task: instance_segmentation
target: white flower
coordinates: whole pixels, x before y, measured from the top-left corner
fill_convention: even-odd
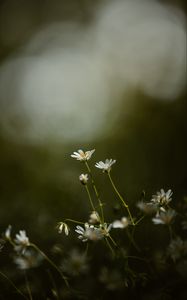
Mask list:
[[[100,218],[98,212],[94,211],[90,214],[89,221],[89,223],[94,224],[99,223],[100,222]]]
[[[187,240],[183,240],[179,237],[175,238],[177,239],[172,240],[168,248],[168,254],[173,260],[174,261],[175,261],[186,256],[187,254]]]
[[[157,194],[152,196],[151,202],[156,205],[161,206],[167,206],[172,199],[171,197],[173,193],[172,192],[170,188],[166,193],[162,188],[160,192],[157,192]]]
[[[103,236],[109,236],[109,233],[112,227],[112,224],[107,225],[107,223],[103,223],[105,224],[100,224],[100,228],[99,228]]]
[[[40,264],[43,259],[43,258],[40,254],[35,252],[32,250],[26,250],[24,254],[24,255],[14,257],[14,263],[17,265],[18,269],[24,270],[36,267]]]
[[[88,181],[88,174],[81,174],[79,177],[80,182],[84,185],[86,185]]]
[[[152,220],[155,225],[162,224],[167,224],[167,225],[171,223],[171,222],[175,216],[176,214],[175,210],[171,209],[168,209],[170,210],[160,212],[160,214],[157,214],[155,218],[152,218]]]
[[[106,158],[105,162],[101,161],[95,164],[95,168],[96,167],[103,170],[103,172],[105,172],[109,173],[111,169],[111,167],[116,161],[117,160],[107,159]]]
[[[151,214],[155,213],[157,209],[155,205],[152,203],[148,203],[141,201],[137,203],[137,207],[143,212],[146,214]]]
[[[65,234],[67,237],[68,235],[70,230],[67,224],[63,222],[59,222],[57,226],[58,232],[61,233],[62,233],[63,229]]]
[[[102,239],[104,235],[103,234],[101,230],[93,225],[88,225],[90,224],[86,223],[84,225],[85,228],[82,227],[78,225],[75,230],[79,235],[78,238],[85,242],[89,240],[90,240],[94,241]]]
[[[13,226],[9,225],[5,232],[5,238],[8,240],[12,239],[11,238],[11,233],[12,227]]]
[[[72,153],[71,157],[76,159],[80,161],[88,161],[91,157],[92,155],[95,151],[95,149],[92,150],[84,152],[83,150],[78,150],[77,152],[73,152],[73,155]]]
[[[115,228],[121,228],[121,229],[125,228],[129,225],[129,221],[128,218],[124,217],[122,217],[121,220],[117,220],[112,223],[112,227]]]
[[[25,230],[21,230],[20,229],[19,234],[16,234],[16,238],[15,241],[16,245],[14,247],[15,251],[18,252],[22,252],[23,255],[28,245],[29,246],[30,244],[29,239],[26,235],[26,234]]]

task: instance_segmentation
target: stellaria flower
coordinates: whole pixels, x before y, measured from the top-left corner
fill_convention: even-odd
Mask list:
[[[67,224],[63,222],[59,222],[57,225],[58,232],[61,233],[62,233],[63,229],[65,234],[67,237],[68,235],[70,230],[69,229],[68,225]]]
[[[40,254],[35,252],[36,251],[30,250],[26,250],[24,254],[24,255],[15,256],[14,259],[14,263],[17,265],[18,269],[25,270],[39,266],[43,258]]]
[[[10,240],[11,238],[11,233],[12,227],[13,226],[9,225],[5,232],[5,238],[6,240]]]
[[[84,229],[83,227],[78,225],[75,230],[79,235],[78,238],[84,242],[88,241],[89,240],[96,241],[102,239],[104,235],[103,234],[101,230],[93,225],[88,225],[90,224],[86,223],[84,225]]]
[[[96,167],[100,169],[104,171],[102,172],[106,172],[109,173],[111,170],[112,165],[117,162],[115,161],[117,160],[107,159],[106,158],[105,162],[101,161],[95,164],[95,168]]]
[[[155,213],[157,210],[156,206],[152,203],[148,203],[141,201],[137,203],[137,207],[143,212],[146,214],[150,215],[151,214]]]
[[[104,224],[100,224],[99,227],[100,230],[103,236],[109,236],[109,233],[112,228],[112,224],[107,225],[109,224],[106,223],[102,223]]]
[[[153,223],[157,225],[160,224],[165,224],[167,225],[171,223],[176,214],[175,210],[171,209],[170,209],[166,211],[161,211],[160,213],[155,216],[157,217],[152,218]]]
[[[26,235],[26,234],[25,230],[20,230],[18,235],[17,233],[16,235],[16,239],[14,240],[16,244],[14,247],[15,251],[18,252],[22,252],[20,253],[24,254],[26,249],[30,244],[29,239]]]
[[[86,185],[88,181],[89,177],[88,179],[88,174],[81,174],[79,177],[80,182],[84,185]]]
[[[84,254],[86,253],[83,253],[76,249],[74,249],[69,253],[69,257],[65,259],[62,263],[62,270],[66,272],[68,274],[72,276],[77,276],[81,274],[85,274],[88,270],[89,268],[87,255]]]
[[[91,157],[92,155],[95,151],[95,149],[92,150],[83,152],[85,151],[81,150],[76,151],[78,152],[72,152],[74,153],[70,156],[73,158],[77,159],[79,161],[88,161]]]
[[[96,224],[100,222],[100,218],[98,212],[96,211],[92,211],[91,215],[90,213],[89,222],[91,224]]]
[[[173,260],[174,261],[175,261],[186,256],[187,254],[187,240],[183,240],[179,237],[175,238],[177,239],[172,240],[170,244],[169,245],[168,250],[168,254]]]
[[[125,228],[129,225],[129,221],[127,217],[122,217],[121,220],[116,220],[112,223],[112,227],[115,228],[121,228],[121,229]]]
[[[164,207],[167,206],[172,199],[171,197],[173,193],[170,188],[166,193],[162,188],[160,192],[157,192],[157,194],[152,196],[151,203],[152,203],[163,209],[160,210],[164,211],[165,210]]]

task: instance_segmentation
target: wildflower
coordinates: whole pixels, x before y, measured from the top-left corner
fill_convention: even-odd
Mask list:
[[[172,199],[171,197],[173,193],[172,192],[170,188],[166,193],[162,188],[160,192],[157,192],[157,194],[152,196],[151,202],[156,205],[160,207],[162,207],[162,209],[160,210],[164,211],[165,209],[164,210],[163,206],[167,206]]]
[[[103,236],[109,236],[109,233],[112,227],[112,224],[107,225],[107,223],[103,223],[105,224],[100,224],[99,230],[100,230]]]
[[[24,270],[32,268],[39,266],[39,265],[43,259],[43,258],[40,254],[35,252],[36,251],[30,250],[26,250],[24,254],[24,255],[15,256],[14,259],[14,263],[17,265],[18,269]]]
[[[87,223],[85,223],[84,226],[84,228],[78,225],[75,230],[79,235],[78,238],[84,242],[90,240],[94,241],[102,239],[104,235],[100,228],[95,227],[94,225],[90,225]]]
[[[117,220],[112,223],[112,227],[115,228],[121,228],[121,229],[125,228],[129,225],[129,221],[128,218],[124,217],[122,217],[121,220]]]
[[[11,233],[12,227],[13,226],[9,225],[5,232],[5,236],[6,240],[10,240],[11,238]]]
[[[90,215],[89,219],[89,223],[94,224],[99,223],[100,222],[100,218],[98,212],[94,211],[92,211],[92,213]]]
[[[183,240],[179,237],[175,238],[177,239],[172,240],[170,244],[169,245],[168,250],[167,252],[169,256],[174,260],[172,261],[175,261],[186,256],[187,254],[187,240]]]
[[[62,233],[63,229],[65,234],[67,237],[68,235],[70,230],[67,224],[63,222],[59,222],[57,225],[58,232],[61,233]]]
[[[62,270],[69,274],[70,275],[77,276],[80,274],[85,274],[88,270],[89,268],[87,260],[87,255],[86,257],[85,253],[82,253],[76,249],[73,249],[70,253],[69,257],[63,261],[62,266]]]
[[[29,239],[26,235],[26,234],[25,230],[21,230],[20,229],[19,234],[16,234],[16,238],[15,240],[16,246],[15,244],[14,248],[16,252],[22,252],[20,253],[24,254],[26,249],[30,244]]]
[[[116,162],[116,160],[108,159],[106,159],[105,162],[101,161],[95,164],[95,168],[96,167],[100,169],[104,171],[102,172],[106,172],[109,173],[111,170],[112,165]]]
[[[148,203],[141,201],[137,203],[137,207],[143,212],[146,214],[152,214],[156,212],[156,206],[152,203]]]
[[[171,223],[176,214],[175,210],[171,209],[168,209],[170,210],[160,212],[160,214],[157,214],[155,218],[152,219],[153,223],[157,225],[160,224],[165,224],[167,225]]]
[[[73,152],[73,155],[72,153],[71,157],[76,159],[80,161],[88,161],[91,157],[92,155],[95,151],[95,149],[92,150],[84,152],[83,150],[78,150],[77,152]]]
[[[84,185],[86,185],[88,181],[88,174],[81,174],[79,177],[80,182]]]

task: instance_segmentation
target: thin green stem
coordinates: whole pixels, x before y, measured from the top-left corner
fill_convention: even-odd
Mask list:
[[[145,217],[145,215],[143,215],[140,219],[135,222],[135,225],[139,224]]]
[[[29,298],[31,300],[33,300],[31,291],[29,283],[27,276],[26,271],[24,271],[25,280],[26,286],[28,292]]]
[[[65,223],[67,221],[78,224],[84,225],[85,223],[86,222],[82,222],[75,220],[67,218],[66,220],[65,218]]]
[[[133,218],[129,209],[129,207],[119,192],[113,181],[111,177],[110,172],[107,172],[109,179],[114,190],[118,196],[122,203],[126,209],[129,215],[131,222],[134,227],[135,224]]]
[[[60,275],[63,280],[68,288],[69,288],[69,284],[66,278],[63,274],[62,272],[50,258],[41,250],[40,251],[40,247],[39,249],[35,244],[31,243],[30,246],[32,247],[42,255],[51,266],[53,266]]]
[[[108,236],[116,248],[117,247],[119,246],[117,244],[111,236],[110,233]]]
[[[89,190],[88,186],[86,185],[85,184],[85,188],[87,192],[90,203],[91,206],[93,211],[95,211],[96,210],[93,203]]]
[[[54,291],[53,289],[54,293],[55,291],[55,295],[57,299],[58,300],[60,300],[57,288],[55,281],[53,278],[52,274],[51,274],[50,270],[47,270],[47,272],[51,281],[51,282],[53,286]]]
[[[133,227],[132,235],[129,231],[128,228],[126,229],[127,235],[130,241],[130,245],[129,246],[131,246],[131,243],[133,245],[136,250],[140,252],[140,248],[139,247],[136,243],[134,239],[134,231],[135,227]]]
[[[110,250],[113,256],[115,256],[115,253],[107,238],[105,238],[106,243]]]
[[[16,287],[16,285],[12,282],[13,281],[9,279],[5,274],[0,271],[1,276],[5,278],[14,288],[21,296],[27,300],[30,300],[20,291],[22,290],[18,290],[20,289]]]
[[[100,199],[99,193],[95,184],[95,180],[94,182],[93,176],[91,170],[87,161],[85,161],[85,164],[88,171],[90,175],[91,180],[93,188],[99,204],[101,213],[101,219],[103,224],[104,222],[104,218],[103,205],[102,201]]]

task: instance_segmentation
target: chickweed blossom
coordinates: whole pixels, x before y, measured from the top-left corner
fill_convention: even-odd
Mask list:
[[[34,268],[40,265],[40,264],[43,259],[43,258],[40,254],[35,252],[36,251],[30,250],[26,250],[24,254],[25,255],[19,255],[14,257],[14,263],[17,265],[18,269],[25,270],[32,268]]]
[[[117,160],[107,159],[106,158],[105,162],[101,161],[95,164],[95,167],[100,169],[104,172],[109,173],[111,170],[112,165],[117,162],[115,161]]]
[[[116,220],[112,223],[112,227],[115,228],[121,228],[121,229],[125,228],[129,225],[129,221],[127,217],[122,217],[121,220]]]
[[[91,224],[96,224],[100,222],[100,218],[98,212],[96,211],[92,211],[91,215],[90,213],[89,222]]]
[[[29,239],[26,235],[26,234],[25,230],[20,230],[18,235],[17,233],[14,242],[15,240],[15,244],[14,248],[16,252],[21,252],[19,253],[25,254],[23,253],[27,250],[26,249],[30,244]]]
[[[63,229],[65,234],[67,237],[69,234],[70,229],[69,228],[67,224],[63,222],[59,222],[57,225],[58,232],[61,233],[62,233]]]
[[[13,226],[9,225],[5,232],[5,238],[6,240],[10,240],[11,238],[11,233],[12,227]]]
[[[73,158],[77,159],[79,161],[88,161],[91,157],[92,155],[95,151],[95,149],[92,150],[83,152],[85,151],[81,150],[76,151],[78,152],[72,152],[74,153],[70,156]]]
[[[152,218],[153,223],[157,225],[159,224],[163,224],[168,225],[172,222],[174,217],[175,217],[176,213],[175,210],[171,209],[168,209],[170,210],[160,212],[160,213],[155,216],[157,217]]]
[[[84,227],[77,225],[75,231],[79,234],[78,239],[83,240],[81,241],[86,242],[89,240],[93,241],[97,241],[103,239],[104,237],[109,235],[109,232],[111,228],[111,225],[107,226],[107,224],[106,223],[102,224],[101,223],[99,227],[95,227],[94,225],[89,225],[87,222],[86,224],[85,222]]]
[[[89,177],[88,178],[88,174],[81,174],[79,177],[80,182],[84,185],[86,185],[88,181]]]
[[[158,206],[158,207],[162,207],[162,210],[164,210],[164,207],[168,205],[172,199],[171,197],[173,193],[170,188],[166,193],[162,188],[160,192],[157,192],[157,194],[152,196],[151,203],[152,203]]]

